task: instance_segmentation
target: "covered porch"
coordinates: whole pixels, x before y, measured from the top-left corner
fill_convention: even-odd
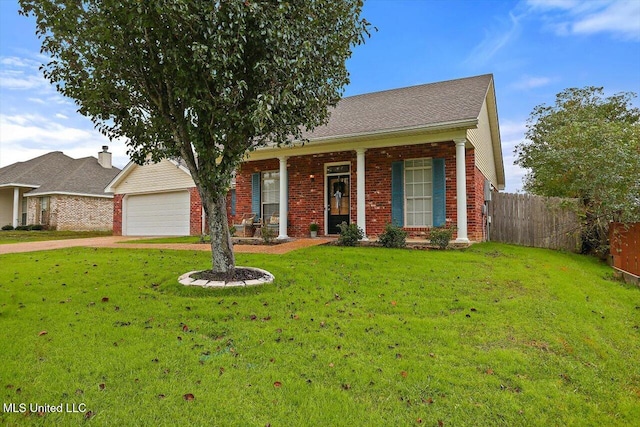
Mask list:
[[[14,228],[20,225],[26,225],[27,221],[27,200],[24,196],[24,194],[32,190],[33,187],[9,184],[9,185],[0,186],[0,226],[9,225],[13,226]]]
[[[235,213],[251,212],[264,222],[273,211],[279,212],[278,239],[308,236],[310,223],[319,224],[319,235],[329,236],[338,234],[338,223],[356,223],[364,231],[365,237],[379,235],[390,222],[401,226],[413,236],[422,235],[432,227],[455,224],[457,228],[456,242],[466,243],[470,242],[467,224],[468,197],[469,171],[474,172],[473,146],[467,141],[465,129],[455,132],[440,132],[429,134],[397,135],[352,141],[313,142],[286,148],[256,150],[243,165],[236,175]],[[407,173],[401,166],[406,159],[424,159],[418,169],[428,172],[429,177],[418,183],[425,189],[417,209],[416,204],[395,187],[404,185]],[[233,216],[230,221],[238,220]]]

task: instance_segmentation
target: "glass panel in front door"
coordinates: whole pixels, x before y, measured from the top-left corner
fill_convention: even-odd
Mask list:
[[[338,176],[329,176],[327,180],[327,187],[328,224],[328,234],[339,234],[340,232],[338,225],[345,221],[349,225],[350,209],[350,194],[349,175],[342,175]]]

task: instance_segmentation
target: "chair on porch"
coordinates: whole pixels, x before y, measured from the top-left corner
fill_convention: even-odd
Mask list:
[[[243,237],[253,237],[255,229],[254,226],[254,221],[256,217],[256,213],[245,213],[242,217],[241,223],[232,225],[235,227],[237,235]]]
[[[268,220],[265,220],[265,226],[269,229],[273,231],[277,234],[278,234],[279,230],[279,214],[278,212],[274,212],[269,218]]]

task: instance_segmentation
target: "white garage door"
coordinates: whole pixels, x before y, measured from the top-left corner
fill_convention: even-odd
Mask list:
[[[126,230],[123,234],[131,236],[185,236],[190,234],[190,197],[187,191],[130,196],[126,199],[125,214],[126,218],[124,226]]]

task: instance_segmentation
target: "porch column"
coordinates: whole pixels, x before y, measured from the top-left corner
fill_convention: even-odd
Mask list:
[[[366,149],[362,148],[356,149],[357,157],[357,226],[362,229],[364,236],[362,240],[368,241],[366,230],[366,218],[365,185],[365,153]]]
[[[465,150],[466,139],[454,140],[456,147],[456,187],[457,209],[457,237],[456,242],[463,243],[468,243],[469,241],[467,231],[467,202],[466,179]]]
[[[13,207],[12,224],[14,228],[18,226],[19,224],[19,208],[20,198],[19,196],[20,190],[17,186],[13,192]]]
[[[287,231],[288,227],[287,219],[288,215],[288,190],[287,185],[288,181],[287,170],[287,157],[283,156],[279,158],[279,186],[280,199],[279,202],[279,235],[276,239],[288,239]]]

